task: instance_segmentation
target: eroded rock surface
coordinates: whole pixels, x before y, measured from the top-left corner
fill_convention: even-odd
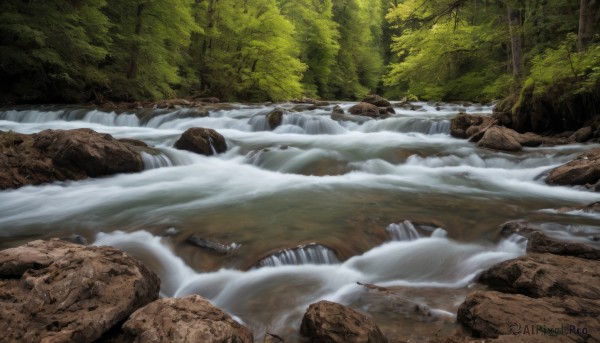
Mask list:
[[[98,133],[90,129],[75,129],[73,130],[47,130],[31,135],[0,131],[0,189],[15,188],[27,185],[35,185],[56,181],[77,180],[121,173],[141,172],[144,166],[140,151],[147,148],[143,142],[132,140],[118,140],[107,134]]]
[[[365,315],[356,311],[339,304],[327,301],[321,301],[310,305],[303,318],[300,331],[302,335],[308,338],[310,342],[318,343],[348,343],[359,342],[364,343],[389,342],[372,319]]]
[[[561,296],[570,296],[594,299],[600,299],[600,269],[597,261],[588,260],[567,256],[548,254],[532,253],[516,259],[506,261],[496,265],[481,274],[479,281],[495,290],[510,293],[519,293],[534,298]]]
[[[497,338],[501,335],[519,339],[523,336],[531,335],[536,337],[540,342],[552,337],[552,342],[600,342],[600,300],[572,297],[532,298],[519,294],[509,294],[491,291],[478,291],[469,295],[458,311],[457,320],[471,331],[475,337],[488,338]],[[568,333],[570,329],[585,329],[586,333],[559,334],[555,335],[543,332],[544,328],[550,331],[560,327]],[[527,330],[532,333],[523,332]]]
[[[160,283],[159,278],[137,260],[118,250],[108,247],[83,246],[58,240],[43,241],[37,240],[20,247],[0,251],[0,331],[2,335],[1,341],[6,343],[27,342],[62,343],[69,342],[78,343],[93,342],[114,326],[125,319],[136,310],[158,298]]]
[[[246,327],[238,323],[223,311],[213,305],[207,300],[197,295],[192,295],[183,298],[173,299],[160,299],[140,309],[131,315],[129,319],[123,324],[122,329],[128,342],[135,343],[186,343],[191,342],[214,343],[249,343],[254,341],[251,331]]]

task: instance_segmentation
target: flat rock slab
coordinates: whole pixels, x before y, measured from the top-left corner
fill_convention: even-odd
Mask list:
[[[507,336],[513,339],[505,341],[519,342],[521,338],[528,338],[533,335],[540,342],[600,342],[600,300],[596,300],[573,297],[533,298],[518,294],[508,294],[491,291],[485,292],[475,292],[469,295],[458,311],[457,320],[477,337],[486,338],[495,338]]]
[[[3,343],[22,342],[64,343],[69,342],[78,343],[93,342],[115,325],[123,321],[134,311],[158,298],[160,285],[159,277],[135,259],[118,250],[108,247],[83,246],[58,240],[43,241],[37,240],[20,247],[0,251],[0,330]]]
[[[235,321],[223,311],[213,305],[207,300],[197,295],[192,295],[183,298],[173,299],[160,299],[136,311],[123,325],[122,329],[130,343],[184,343],[191,342],[214,343],[248,343],[253,342],[253,335],[249,329]]]
[[[579,155],[572,161],[551,170],[545,181],[547,184],[554,185],[590,185],[590,187],[600,182],[600,148],[596,148]]]
[[[0,131],[0,189],[15,188],[27,185],[36,185],[50,182],[70,180],[78,180],[121,173],[131,173],[145,170],[140,151],[148,149],[143,142],[132,140],[118,140],[109,135],[96,132],[90,129],[75,129],[73,130],[47,130],[31,135]]]
[[[582,243],[568,242],[553,238],[540,232],[533,232],[529,237],[527,248],[527,252],[544,253],[549,253],[557,255],[578,257],[584,259],[600,261],[600,250],[596,249],[593,247]],[[600,266],[600,262],[596,262],[595,264]]]
[[[329,343],[387,343],[388,341],[372,319],[365,315],[354,310],[339,304],[327,301],[322,301],[310,305],[303,318],[300,331],[303,336],[307,337],[310,342]]]
[[[532,297],[572,296],[593,299],[600,299],[600,262],[573,257],[548,254],[531,253],[519,258],[502,262],[492,267],[480,275],[479,281],[495,290],[510,293],[518,293]]]

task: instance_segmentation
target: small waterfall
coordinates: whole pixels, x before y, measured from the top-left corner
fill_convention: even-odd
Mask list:
[[[443,120],[441,121],[436,121],[432,122],[430,127],[429,128],[427,133],[430,134],[449,134],[450,132],[451,122],[448,120]]]
[[[323,264],[336,264],[340,262],[332,250],[319,244],[312,243],[310,244],[291,249],[285,249],[268,256],[260,260],[257,264],[257,266],[262,267],[270,266],[270,267],[286,265]]]
[[[209,145],[211,149],[212,155],[218,155],[218,153],[215,148],[213,139],[211,138],[213,137],[208,136],[208,139]]]
[[[65,112],[61,110],[55,111],[49,111],[27,110],[23,111],[13,110],[7,110],[9,111],[0,112],[0,120],[4,120],[22,123],[42,123],[52,121],[60,120]]]
[[[312,135],[327,134],[341,134],[346,132],[346,129],[339,125],[339,123],[326,116],[292,113],[288,113],[283,116],[282,125],[293,125],[302,128],[306,134]]]
[[[397,224],[393,223],[391,224],[385,229],[391,234],[393,241],[411,241],[420,238],[420,236],[413,224],[409,221],[405,221]]]
[[[147,153],[142,151],[141,155],[144,165],[144,169],[147,170],[173,166],[173,164],[169,158],[165,155],[161,153],[156,155]]]

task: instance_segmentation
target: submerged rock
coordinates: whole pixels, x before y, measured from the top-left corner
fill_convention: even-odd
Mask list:
[[[214,343],[232,342],[239,343],[249,343],[254,341],[251,331],[246,327],[238,323],[222,310],[214,306],[207,300],[197,295],[191,295],[183,298],[173,299],[162,299],[155,301],[133,313],[127,321],[123,324],[122,329],[127,342],[136,343],[184,343],[191,342]]]
[[[569,162],[550,171],[549,175],[545,180],[547,184],[554,185],[585,185],[589,188],[596,190],[598,185],[600,182],[600,148],[596,148],[583,153],[576,157],[573,161]]]
[[[300,331],[303,336],[307,337],[310,342],[346,343],[359,342],[369,343],[388,342],[387,338],[383,334],[371,318],[354,310],[339,304],[327,301],[322,301],[310,305],[302,320]]]
[[[118,250],[108,247],[83,246],[58,240],[43,241],[37,240],[20,247],[0,251],[0,330],[2,334],[2,342],[70,342],[77,343],[94,342],[115,325],[123,321],[134,311],[158,298],[160,281],[156,275],[135,259]]]
[[[215,155],[227,151],[227,145],[224,137],[213,129],[193,127],[185,131],[174,145],[175,148],[181,150],[185,150],[208,156]]]
[[[45,130],[33,135],[29,135],[0,131],[0,189],[15,188],[27,185],[36,185],[55,181],[76,180],[122,173],[141,172],[144,168],[141,151],[149,148],[142,142],[134,140],[115,140],[111,135],[98,133],[90,129],[75,129],[73,130]]]
[[[205,248],[220,253],[224,254],[228,254],[239,248],[240,245],[236,243],[226,244],[217,241],[204,238],[201,236],[196,234],[189,237],[187,241],[199,247]]]

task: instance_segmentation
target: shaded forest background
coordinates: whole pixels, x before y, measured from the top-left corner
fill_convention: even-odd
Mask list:
[[[297,99],[303,96],[331,99],[358,99],[369,93],[379,93],[395,99],[458,100],[484,101],[505,98],[514,112],[532,97],[540,100],[528,106],[558,106],[557,101],[596,112],[600,93],[599,0],[204,0],[3,0],[0,6],[0,103],[76,102],[118,100],[126,101],[194,96],[214,96],[231,101],[271,101]]]

